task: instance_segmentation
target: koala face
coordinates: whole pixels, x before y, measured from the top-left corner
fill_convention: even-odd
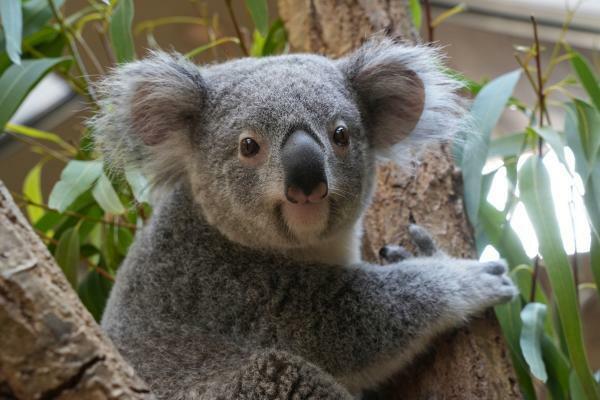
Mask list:
[[[388,40],[370,42],[349,57],[335,61],[315,55],[293,55],[241,60],[200,68],[182,59],[157,52],[147,59],[123,66],[99,86],[102,110],[91,123],[98,144],[108,159],[118,166],[132,163],[142,167],[160,187],[179,181],[187,181],[206,220],[230,239],[248,246],[264,248],[299,248],[314,245],[353,227],[368,203],[373,186],[375,157],[379,155],[408,154],[421,143],[448,136],[453,131],[460,106],[456,92],[460,85],[440,72],[437,52],[430,48],[398,45]]]
[[[315,56],[303,55],[278,57],[267,59],[245,59],[209,68],[203,74],[209,88],[204,114],[205,122],[200,124],[192,137],[195,156],[188,170],[193,191],[208,221],[232,239],[253,246],[295,247],[313,244],[354,225],[370,193],[374,155],[362,124],[359,108],[341,70],[330,60]]]

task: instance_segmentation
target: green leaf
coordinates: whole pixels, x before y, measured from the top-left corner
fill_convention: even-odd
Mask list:
[[[2,25],[4,32],[5,47],[9,57],[12,62],[17,65],[21,65],[21,56],[22,28],[23,21],[21,5],[21,0],[2,0],[0,3],[0,14]]]
[[[537,135],[541,136],[552,149],[556,154],[558,158],[565,167],[568,165],[566,159],[564,150],[565,146],[565,143],[561,135],[555,130],[549,127],[543,127],[541,128],[537,127],[533,128],[528,127],[527,130],[532,131]]]
[[[115,53],[116,58],[119,63],[123,63],[131,61],[135,59],[135,51],[132,33],[132,23],[134,15],[134,7],[133,0],[119,0],[119,1],[111,16],[109,30],[111,43]]]
[[[266,0],[246,0],[245,3],[246,7],[249,12],[257,30],[258,30],[263,37],[267,35],[269,27],[268,5]]]
[[[7,123],[6,128],[7,131],[19,134],[30,137],[35,139],[39,139],[44,140],[55,143],[67,150],[73,153],[76,153],[77,149],[65,141],[58,135],[50,132],[47,132],[37,129],[22,125]]]
[[[287,42],[287,33],[283,22],[281,19],[277,19],[271,26],[267,35],[262,44],[261,55],[264,56],[279,54],[283,51]]]
[[[583,343],[581,322],[574,281],[571,269],[562,242],[555,213],[555,209],[550,189],[550,178],[541,160],[537,157],[530,157],[524,164],[519,173],[519,186],[520,194],[539,241],[539,251],[544,259],[557,307],[561,325],[565,338],[571,363],[576,372],[589,399],[600,399],[600,394],[591,374],[587,357]]]
[[[548,377],[542,356],[541,341],[544,323],[547,312],[546,305],[534,302],[526,305],[521,312],[522,328],[520,338],[520,345],[523,355],[529,366],[532,374],[541,381],[546,382]]]
[[[577,75],[580,82],[587,92],[592,102],[598,111],[600,111],[600,86],[598,81],[584,57],[580,54],[574,51],[570,60],[573,68]]]
[[[552,400],[569,400],[569,384],[570,366],[566,358],[548,335],[542,335],[542,352],[544,363],[546,367],[548,375],[548,379],[546,385],[549,391],[552,396]]]
[[[600,146],[600,112],[587,103],[577,99],[572,103],[567,104],[564,129],[567,142],[574,154],[576,162],[576,170],[585,184],[594,168]]]
[[[462,135],[464,141],[463,145],[457,152],[456,156],[463,173],[465,206],[470,221],[473,225],[477,224],[481,192],[481,172],[487,159],[490,136],[494,127],[497,123],[514,88],[520,77],[521,72],[517,70],[498,77],[483,87],[474,100],[471,110],[473,120],[474,130],[468,134],[464,133]]]
[[[531,260],[527,255],[518,236],[506,219],[505,213],[498,210],[483,198],[479,213],[479,223],[476,228],[476,231],[483,231],[491,244],[498,250],[502,257],[506,259],[512,268],[522,264],[530,264]]]
[[[77,231],[77,226],[66,230],[61,236],[56,249],[55,258],[58,264],[62,269],[67,279],[75,289],[77,288],[78,272],[80,257],[80,246],[79,235]]]
[[[526,362],[523,357],[520,348],[519,341],[522,322],[520,318],[521,302],[520,298],[516,297],[511,302],[494,307],[494,310],[507,344],[520,387],[526,400],[535,400],[536,396],[532,381],[528,369]]]
[[[498,138],[492,140],[490,144],[488,158],[496,157],[500,157],[502,158],[519,155],[521,154],[524,148],[525,142],[527,137],[524,132],[521,132],[508,135],[503,135]]]
[[[106,175],[103,172],[98,179],[93,189],[92,194],[95,199],[105,212],[118,215],[124,213],[125,209],[121,202],[110,181]]]
[[[579,378],[575,371],[571,371],[569,378],[570,396],[571,400],[587,400],[588,398]]]
[[[132,190],[134,196],[136,200],[140,203],[146,202],[149,203],[150,184],[146,177],[142,174],[139,169],[128,168],[125,172],[125,177],[128,183]]]
[[[103,312],[112,286],[112,282],[94,270],[90,270],[81,283],[78,288],[78,294],[83,303],[98,323],[100,320]]]
[[[51,192],[49,199],[49,207],[57,210],[63,213],[77,198],[77,197],[90,188],[102,173],[102,162],[98,161],[89,161],[71,160],[63,170],[61,174],[61,179],[56,183]]]
[[[123,227],[119,227],[115,229],[116,234],[115,241],[115,246],[118,252],[122,256],[126,256],[128,252],[129,248],[133,242],[134,237],[130,230]]]
[[[60,63],[65,62],[68,58],[47,58],[49,59],[25,60],[19,65],[11,65],[3,74],[0,78],[0,130],[3,130],[5,126],[26,96],[39,80],[53,67]]]
[[[28,173],[23,183],[23,193],[26,198],[31,201],[40,204],[44,204],[41,186],[41,174],[42,168],[47,159],[43,159],[35,165]],[[44,210],[41,208],[36,206],[28,205],[26,209],[31,224],[35,224],[44,214]]]
[[[421,28],[422,20],[422,11],[421,7],[420,0],[409,0],[409,6],[411,17],[412,22],[416,30],[418,30]]]
[[[47,0],[30,0],[22,2],[23,16],[23,37],[27,38],[39,31],[42,27],[48,23],[53,16],[52,11]],[[62,5],[65,0],[52,0],[54,5],[58,10]]]

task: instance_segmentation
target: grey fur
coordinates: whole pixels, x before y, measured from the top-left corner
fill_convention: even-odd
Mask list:
[[[435,257],[414,257],[382,268],[359,260],[360,222],[373,190],[375,157],[391,148],[421,144],[450,135],[461,110],[455,93],[459,85],[437,70],[437,51],[423,47],[408,47],[385,40],[368,43],[354,55],[337,62],[310,54],[239,60],[200,69],[178,57],[155,52],[149,59],[119,67],[100,87],[103,94],[102,111],[91,123],[98,145],[115,168],[140,167],[152,177],[161,194],[149,225],[139,234],[119,272],[101,323],[109,336],[161,399],[348,399],[365,388],[376,386],[412,360],[441,331],[459,325],[472,315],[515,295],[504,264],[452,259],[433,250],[422,230],[410,228],[417,244]],[[330,192],[320,220],[308,226],[294,222],[286,211],[279,151],[289,132],[300,128],[315,136],[324,151]],[[258,138],[265,159],[250,167],[238,156],[238,143],[243,134]],[[339,149],[331,141],[332,130],[341,122],[349,128],[350,147]],[[423,103],[404,107],[400,98],[421,89],[425,95]],[[420,115],[404,115],[411,123],[403,124],[401,115],[388,115],[417,109]],[[393,131],[395,121],[399,127],[415,126],[413,133]],[[436,124],[444,130],[434,135]]]

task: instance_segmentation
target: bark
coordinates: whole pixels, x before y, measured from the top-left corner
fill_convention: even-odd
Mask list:
[[[4,185],[0,183],[0,399],[153,399],[146,385],[120,355],[85,308],[46,248],[14,203]]]
[[[376,261],[379,249],[387,243],[400,243],[410,249],[411,245],[407,237],[407,226],[411,221],[426,227],[435,237],[440,247],[455,256],[475,257],[473,235],[463,210],[460,173],[455,169],[446,144],[425,154],[415,171],[404,171],[390,162],[378,168],[377,191],[366,218],[363,251],[365,258]],[[380,391],[380,396],[391,399],[515,399],[521,396],[506,347],[496,320],[491,312],[484,317],[473,320],[468,326],[440,337],[433,345],[431,351],[421,357],[405,372],[398,375],[391,384]],[[300,51],[319,53],[338,57],[358,47],[370,34],[382,32],[393,37],[413,43],[419,40],[412,26],[406,3],[400,0],[278,0],[280,14],[286,25],[292,47]]]

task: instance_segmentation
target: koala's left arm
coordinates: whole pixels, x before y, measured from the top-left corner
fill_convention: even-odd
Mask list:
[[[502,261],[486,262],[450,258],[438,252],[431,257],[409,258],[401,262],[386,266],[365,264],[342,267],[321,266],[290,268],[277,273],[280,293],[284,293],[273,305],[273,313],[279,320],[276,325],[286,327],[285,331],[278,332],[278,339],[302,354],[308,352],[310,360],[319,360],[321,365],[352,388],[355,379],[377,380],[385,378],[382,374],[396,371],[427,345],[428,341],[443,330],[460,325],[470,316],[512,298],[517,291],[506,274],[506,266]],[[423,253],[429,256],[431,239],[422,228],[412,226],[411,235]],[[304,331],[310,331],[312,335],[304,335]]]

